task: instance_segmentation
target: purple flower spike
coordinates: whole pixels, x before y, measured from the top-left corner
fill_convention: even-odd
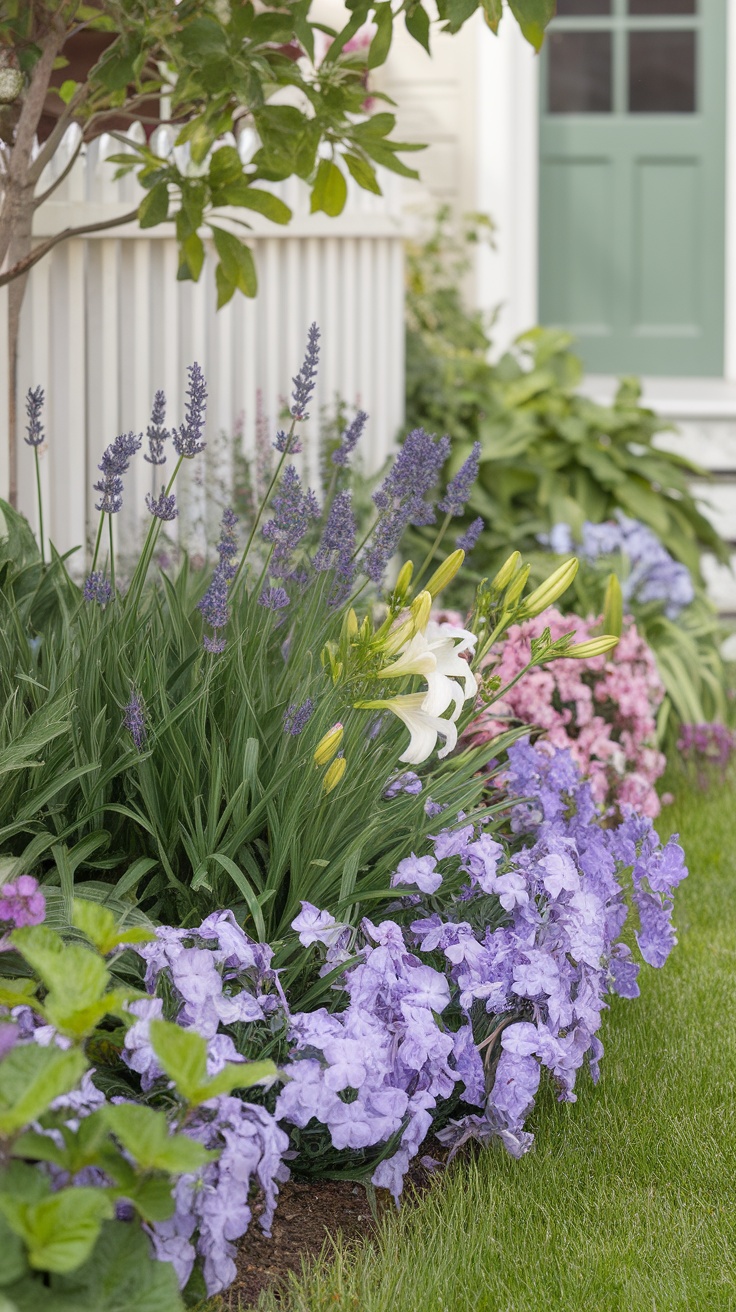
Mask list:
[[[205,621],[215,630],[223,629],[229,621],[228,589],[236,573],[236,567],[232,560],[239,549],[235,530],[238,520],[233,511],[228,508],[223,513],[221,524],[221,534],[217,549],[220,560],[214,571],[210,585],[205,594],[198,604],[198,608],[202,614]],[[225,639],[216,636],[203,638],[205,650],[214,654],[220,654],[225,648]]]
[[[27,445],[37,448],[43,443],[45,435],[41,418],[45,397],[43,388],[39,386],[34,389],[28,389],[26,400],[26,411],[28,419],[27,436],[24,440]]]
[[[472,487],[477,477],[481,450],[481,443],[475,441],[471,453],[448,485],[444,497],[439,503],[439,509],[445,513],[455,516],[462,515]]]
[[[308,341],[305,356],[299,373],[292,379],[293,385],[291,414],[295,419],[302,420],[309,418],[307,408],[313,396],[317,374],[317,367],[319,359],[319,345],[320,331],[315,322],[311,324],[308,334]]]
[[[176,504],[176,498],[174,493],[167,496],[163,487],[158,498],[154,498],[150,493],[146,495],[146,504],[152,516],[164,521],[171,521],[175,519],[179,513]]]
[[[163,465],[166,461],[166,456],[163,449],[164,443],[169,437],[169,432],[164,426],[166,403],[165,393],[161,390],[156,390],[151,415],[151,419],[146,431],[149,445],[149,452],[144,454],[144,459],[152,465]]]
[[[272,611],[282,610],[290,605],[290,599],[286,591],[280,587],[265,587],[258,598],[258,604]]]
[[[297,433],[290,433],[280,430],[277,434],[276,440],[273,444],[276,450],[281,453],[296,454],[300,453],[302,450],[301,442]]]
[[[83,594],[85,602],[94,603],[103,606],[109,602],[112,596],[112,588],[110,583],[101,572],[92,572],[85,581]]]
[[[273,502],[273,517],[262,528],[263,537],[274,546],[269,570],[274,577],[290,578],[291,557],[307,531],[310,519],[319,517],[319,507],[313,492],[309,489],[303,494],[299,476],[294,465],[288,465],[284,471],[278,493]]]
[[[304,729],[314,710],[314,704],[311,698],[307,698],[300,706],[295,703],[290,704],[284,714],[284,732],[297,737]]]
[[[348,465],[350,456],[361,436],[369,416],[364,411],[359,410],[349,426],[345,431],[342,437],[340,446],[332,454],[331,459],[333,464],[344,467]]]
[[[484,521],[481,517],[477,517],[470,525],[465,533],[456,538],[456,548],[463,550],[467,556],[473,550],[484,527]]]
[[[46,907],[44,897],[35,878],[29,875],[20,875],[17,880],[0,887],[0,920],[15,928],[20,928],[39,924],[44,920]]]
[[[380,583],[387,565],[396,551],[405,530],[409,525],[426,526],[435,522],[434,506],[427,498],[434,488],[450,451],[450,439],[446,437],[436,440],[422,429],[416,429],[409,433],[392,467],[379,490],[372,497],[381,515],[374,528],[371,541],[362,558],[363,571],[372,582]]]
[[[206,444],[201,440],[204,429],[207,393],[204,375],[198,363],[194,362],[188,369],[189,383],[185,413],[185,423],[173,431],[172,438],[175,449],[180,457],[191,459],[204,450]]]
[[[135,688],[131,688],[130,698],[124,712],[123,725],[130,733],[137,750],[142,752],[146,739],[145,714],[144,704],[140,695]]]
[[[129,467],[130,459],[142,446],[142,435],[129,432],[120,435],[107,448],[98,467],[103,475],[102,479],[94,484],[94,489],[101,493],[101,500],[95,508],[103,513],[114,514],[119,512],[122,507],[123,482],[122,477]]]
[[[339,605],[348,595],[356,570],[354,558],[356,526],[352,508],[351,492],[346,490],[338,493],[334,498],[320,544],[313,561],[315,572],[334,571],[334,581],[328,604],[332,606]]]

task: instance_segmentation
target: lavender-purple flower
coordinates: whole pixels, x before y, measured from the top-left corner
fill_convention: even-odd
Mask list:
[[[350,456],[362,434],[368,419],[367,413],[359,409],[353,420],[343,434],[340,445],[332,454],[331,459],[333,464],[344,467],[348,465]]]
[[[314,704],[311,698],[307,698],[300,706],[295,703],[290,703],[283,716],[284,732],[292,736],[298,736],[304,729],[314,710]]]
[[[33,389],[28,389],[26,400],[26,412],[28,419],[28,424],[26,429],[27,435],[24,440],[27,445],[36,448],[43,443],[45,434],[41,418],[45,397],[44,390],[40,385]]]
[[[380,583],[388,563],[396,551],[405,530],[410,523],[419,526],[432,524],[435,519],[434,506],[426,499],[435,486],[450,449],[450,439],[446,437],[436,440],[421,428],[409,432],[393,465],[380,488],[373,496],[373,501],[381,513],[361,562],[364,573],[374,582]]]
[[[311,519],[319,517],[319,507],[313,492],[309,490],[303,494],[299,476],[294,465],[288,465],[284,471],[278,492],[273,502],[273,517],[263,526],[262,533],[264,538],[274,546],[269,568],[274,577],[290,578],[291,560],[294,552],[306,533]]]
[[[89,603],[95,603],[103,607],[112,597],[112,586],[102,572],[92,572],[85,581],[83,592],[84,600]]]
[[[143,700],[136,689],[132,686],[129,701],[125,708],[123,720],[123,725],[130,733],[136,748],[139,752],[143,750],[146,739],[145,710]]]
[[[287,608],[290,604],[290,598],[284,588],[270,586],[263,589],[258,598],[258,604],[272,611],[277,611]]]
[[[439,503],[439,509],[445,513],[454,516],[459,516],[463,514],[472,487],[477,477],[481,452],[481,442],[475,442],[470,454],[448,485],[444,496]]]
[[[356,527],[350,490],[343,490],[334,497],[318,549],[313,560],[313,568],[317,573],[332,570],[334,574],[332,589],[328,601],[331,606],[339,605],[348,594],[356,572],[356,565],[354,560]]]
[[[164,426],[166,407],[166,399],[163,390],[157,390],[155,394],[150,421],[146,431],[149,445],[149,452],[144,454],[144,459],[152,465],[163,465],[166,461],[166,456],[163,449],[165,441],[169,438],[169,431]]]
[[[469,525],[464,534],[459,535],[456,539],[456,548],[463,550],[467,556],[473,550],[484,527],[484,521],[482,517],[478,517]]]
[[[229,619],[228,589],[236,573],[236,567],[232,560],[238,549],[237,537],[235,531],[237,517],[231,509],[226,508],[222,515],[220,539],[217,546],[219,561],[213,572],[212,579],[206,592],[198,604],[198,608],[202,614],[205,621],[216,631],[225,627]],[[219,654],[224,650],[225,640],[216,633],[213,637],[205,636],[202,644],[209,653]]]
[[[122,477],[129,467],[130,459],[142,446],[142,435],[130,432],[120,435],[107,447],[98,467],[103,477],[93,486],[101,495],[101,500],[95,507],[103,513],[111,514],[118,513],[122,507],[123,482]]]
[[[317,369],[319,358],[319,345],[320,331],[315,322],[309,328],[307,346],[305,356],[301,367],[297,375],[292,379],[293,385],[291,415],[299,421],[308,418],[307,407],[311,401],[316,383]]]
[[[203,373],[198,363],[194,362],[188,367],[189,383],[185,413],[185,424],[173,430],[172,437],[174,447],[180,457],[191,459],[205,449],[206,444],[202,441],[205,419],[207,392]]]
[[[152,516],[163,521],[171,521],[177,517],[178,513],[175,494],[166,495],[166,488],[162,488],[158,498],[154,498],[150,493],[146,494],[146,504]]]

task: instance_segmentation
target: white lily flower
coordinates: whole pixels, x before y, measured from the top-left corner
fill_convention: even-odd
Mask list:
[[[426,678],[435,671],[437,663],[435,655],[431,651],[423,633],[417,631],[400,651],[397,658],[378,672],[377,678],[387,678],[402,677],[406,675],[416,674]]]
[[[379,672],[378,678],[390,678],[416,674],[426,679],[428,685],[424,705],[425,711],[436,716],[442,715],[453,704],[452,720],[457,719],[466,700],[477,694],[477,682],[468,662],[462,658],[462,653],[474,650],[477,639],[472,633],[448,623],[442,624],[429,620],[423,631],[415,633],[399,653],[398,658]]]
[[[458,734],[454,720],[441,718],[428,712],[424,706],[428,695],[421,692],[416,694],[400,695],[390,699],[364,702],[357,704],[364,709],[385,709],[396,715],[408,728],[411,736],[409,746],[399,759],[403,763],[419,765],[429,757],[435,748],[438,736],[444,738],[446,744],[438,754],[441,759],[448,755],[456,746]]]

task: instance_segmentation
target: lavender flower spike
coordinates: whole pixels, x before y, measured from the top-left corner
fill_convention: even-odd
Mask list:
[[[94,603],[103,606],[109,602],[112,596],[112,588],[110,583],[101,572],[92,572],[85,581],[83,593],[85,602]]]
[[[258,599],[258,604],[272,611],[282,610],[290,605],[290,599],[284,588],[271,586],[263,589]]]
[[[151,415],[151,419],[146,431],[149,445],[149,452],[144,454],[144,460],[153,465],[162,465],[167,461],[163,449],[164,443],[169,436],[169,432],[164,426],[166,403],[165,393],[161,390],[156,390]]]
[[[39,386],[34,389],[28,389],[26,400],[26,411],[28,419],[27,436],[24,440],[27,445],[36,448],[42,444],[45,436],[41,418],[45,397],[43,388]]]
[[[331,459],[333,464],[343,467],[348,466],[349,458],[362,434],[368,419],[367,413],[359,409],[354,418],[342,436],[340,445],[332,454]]]
[[[308,418],[307,408],[313,396],[317,374],[317,367],[319,359],[319,345],[320,331],[316,323],[312,323],[309,329],[307,346],[305,356],[299,373],[292,379],[293,385],[291,414],[294,419],[303,420]]]
[[[459,535],[456,539],[456,547],[464,551],[467,555],[473,550],[484,527],[484,521],[481,517],[477,517],[470,525],[464,534]]]
[[[334,582],[328,602],[330,606],[339,605],[348,594],[356,571],[354,558],[356,527],[352,506],[350,491],[344,490],[336,495],[332,504],[319,547],[314,557],[313,564],[315,572],[334,571]]]
[[[280,453],[297,454],[302,451],[302,447],[301,442],[297,433],[293,432],[288,433],[281,429],[277,434],[275,442],[273,444],[274,448]]]
[[[100,512],[111,514],[118,513],[122,507],[122,498],[123,486],[122,475],[128,470],[130,459],[142,446],[142,435],[131,432],[119,435],[107,448],[98,467],[104,477],[93,485],[95,490],[101,493],[101,501],[95,506]]]
[[[205,449],[205,443],[201,440],[204,429],[207,393],[204,375],[198,363],[194,362],[188,369],[189,384],[185,414],[185,423],[177,429],[173,430],[172,438],[175,449],[180,457],[191,459]]]
[[[475,442],[470,454],[465,461],[447,487],[445,495],[439,503],[439,509],[445,513],[455,516],[462,515],[472,487],[477,477],[481,450],[481,442]]]
[[[314,704],[311,698],[307,698],[299,707],[294,703],[290,704],[284,714],[284,732],[297,737],[305,727],[314,710]]]
[[[138,752],[142,751],[146,740],[144,705],[139,693],[132,687],[129,701],[124,712],[123,725],[130,733]]]
[[[146,504],[152,516],[163,521],[171,521],[176,518],[179,512],[177,507],[175,494],[166,495],[165,487],[162,489],[158,498],[154,498],[150,493],[145,496]]]
[[[197,606],[205,621],[216,631],[225,627],[229,620],[228,589],[236,573],[236,567],[232,560],[238,549],[235,527],[237,523],[237,517],[229,507],[223,513],[221,524],[221,534],[217,549],[220,560],[214,571],[210,585]],[[218,654],[225,649],[225,639],[215,633],[212,637],[204,636],[203,645],[208,652]]]

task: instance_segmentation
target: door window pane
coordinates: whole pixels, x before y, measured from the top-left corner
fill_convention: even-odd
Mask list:
[[[673,15],[692,15],[696,13],[696,0],[628,0],[628,12],[630,16]]]
[[[557,17],[572,16],[607,16],[611,14],[611,0],[558,0],[556,13]],[[632,0],[635,4],[636,0]]]
[[[610,32],[551,32],[548,37],[548,113],[593,113],[610,112],[612,107],[612,89],[611,68],[612,46]]]
[[[635,113],[695,113],[695,31],[638,31],[629,33],[629,111]]]

